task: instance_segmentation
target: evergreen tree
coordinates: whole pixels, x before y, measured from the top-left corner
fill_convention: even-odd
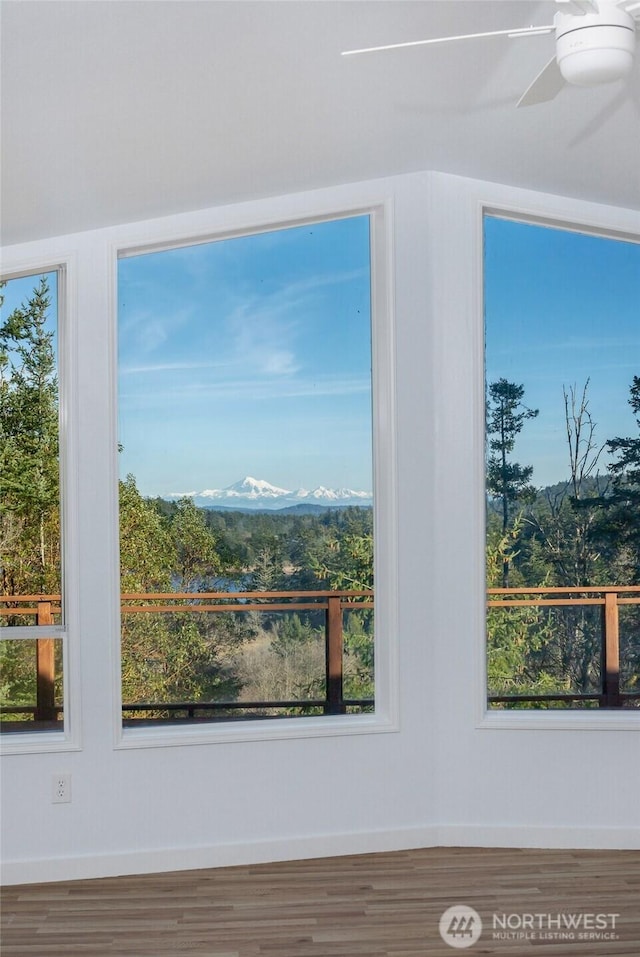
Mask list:
[[[60,592],[59,466],[58,390],[55,358],[49,312],[51,303],[47,278],[42,276],[28,300],[0,321],[0,593],[6,596]],[[3,678],[0,697],[9,704],[32,706],[36,698],[35,650],[29,641],[1,642],[0,655]],[[32,624],[31,619],[8,617],[2,619],[3,625]],[[57,678],[56,695],[60,701],[61,681]],[[60,658],[61,650],[58,644],[56,659]],[[56,669],[59,673],[61,662],[57,660]]]
[[[636,437],[617,437],[607,442],[607,449],[618,458],[608,467],[612,478],[611,494],[606,502],[608,513],[605,520],[606,537],[609,543],[615,542],[621,573],[632,583],[640,583],[640,435]],[[640,376],[634,376],[630,389],[629,404],[633,412],[640,431]]]
[[[312,568],[322,583],[335,590],[367,590],[373,588],[373,534],[359,534],[347,533],[340,535],[336,533],[325,542],[322,553],[312,558]]]
[[[14,310],[0,326],[0,537],[2,544],[1,588],[5,595],[34,592],[60,591],[58,387],[53,342],[54,333],[47,326],[51,302],[47,278],[43,276],[26,304]]]
[[[530,409],[523,404],[524,387],[502,378],[489,385],[487,397],[487,417],[486,426],[488,459],[487,464],[487,491],[500,503],[503,536],[507,533],[515,504],[520,501],[530,500],[535,493],[530,483],[534,467],[524,466],[511,460],[516,438],[526,421],[538,415],[538,410]],[[505,552],[502,575],[503,587],[508,587],[510,556]]]

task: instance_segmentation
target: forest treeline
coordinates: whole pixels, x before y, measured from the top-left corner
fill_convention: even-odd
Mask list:
[[[145,498],[138,492],[133,475],[120,484],[121,586],[123,592],[295,591],[336,589],[363,590],[373,586],[372,514],[370,509],[330,509],[323,515],[221,512],[197,508],[189,497],[173,502]],[[235,612],[206,615],[187,613],[157,615],[123,614],[122,632],[123,692],[125,701],[200,700],[291,700],[323,697],[325,677],[325,627],[323,611],[270,612],[267,605],[264,612]],[[345,697],[370,698],[373,694],[373,613],[355,608],[345,615]]]
[[[539,411],[526,406],[524,385],[499,379],[487,388],[487,534],[486,567],[488,588],[521,588],[526,599],[526,587],[592,587],[608,585],[635,585],[640,583],[640,377],[633,376],[628,399],[638,430],[637,436],[599,439],[589,403],[589,383],[563,389],[568,479],[542,490],[534,488],[534,466],[516,461],[516,438]],[[528,606],[489,610],[487,619],[489,693],[496,695],[596,693],[600,690],[601,606],[578,606],[557,608]],[[620,611],[621,651],[621,683],[624,691],[640,691],[640,606],[627,604]]]
[[[545,489],[536,488],[534,466],[517,460],[516,439],[539,412],[526,406],[524,385],[500,379],[487,386],[487,528],[486,573],[488,587],[587,586],[640,584],[640,377],[630,383],[629,402],[639,430],[636,436],[598,439],[589,406],[588,384],[563,390],[568,479]],[[190,498],[170,502],[143,496],[131,474],[120,482],[120,557],[122,593],[363,589],[373,588],[373,525],[371,508],[327,509],[321,513],[215,511],[197,508]],[[297,700],[324,696],[324,612],[269,612],[263,612],[123,614],[121,638],[123,701],[136,702]],[[0,586],[2,596],[61,592],[60,557],[58,391],[52,331],[47,322],[50,300],[47,280],[41,279],[29,299],[0,325]],[[488,672],[490,694],[588,693],[599,688],[600,610],[598,606],[555,609],[530,607],[488,611]],[[345,614],[345,696],[369,699],[373,694],[373,614],[357,607]],[[17,705],[35,702],[34,642],[0,641],[3,701]],[[627,605],[621,619],[624,688],[640,690],[640,613],[637,605]]]
[[[373,584],[373,517],[371,507],[327,507],[306,511],[290,509],[275,510],[201,509],[202,522],[215,541],[216,566],[209,575],[209,584],[215,584],[216,580],[229,579],[235,587],[249,585],[252,590],[300,590],[332,587],[354,589],[371,588]],[[170,526],[185,509],[195,507],[189,498],[171,502],[158,497],[149,501]],[[136,482],[132,475],[126,482]]]

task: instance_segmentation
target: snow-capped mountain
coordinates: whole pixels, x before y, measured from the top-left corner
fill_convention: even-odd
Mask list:
[[[259,480],[249,476],[221,490],[205,490],[199,493],[199,497],[215,499],[223,498],[262,499],[271,499],[291,494],[289,490],[277,487],[263,480]]]
[[[333,489],[320,486],[312,490],[303,489],[289,490],[275,486],[266,481],[247,476],[243,479],[222,489],[208,489],[198,492],[169,493],[167,499],[192,498],[196,506],[214,508],[218,505],[228,507],[267,509],[278,509],[303,504],[311,504],[337,507],[358,506],[371,506],[373,493],[345,488]]]

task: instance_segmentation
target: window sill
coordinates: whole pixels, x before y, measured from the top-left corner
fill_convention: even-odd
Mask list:
[[[585,730],[604,731],[640,731],[640,709],[627,709],[613,712],[595,709],[591,711],[537,711],[531,710],[516,712],[485,711],[476,726],[480,729],[497,730],[520,730],[524,729],[540,731],[545,730],[556,731],[560,730],[579,731]]]
[[[397,722],[388,716],[376,714],[299,718],[230,722],[210,723],[187,727],[180,725],[166,727],[120,728],[115,749],[126,749],[219,744],[241,742],[319,737],[394,732],[398,730]]]
[[[18,733],[3,732],[0,738],[0,755],[71,752],[81,750],[80,744],[62,731],[34,732],[27,731]]]

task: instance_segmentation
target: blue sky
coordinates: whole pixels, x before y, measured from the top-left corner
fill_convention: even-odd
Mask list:
[[[370,294],[368,217],[357,217],[124,259],[119,263],[120,407],[121,473],[133,472],[146,495],[224,487],[249,474],[287,488],[326,486],[371,490]],[[575,385],[580,392],[589,377],[589,405],[601,444],[611,437],[638,434],[628,400],[632,377],[640,374],[640,244],[487,217],[485,225],[485,302],[487,382],[503,377],[524,386],[526,405],[540,410],[537,418],[526,422],[513,454],[517,462],[534,465],[533,483],[540,486],[562,480],[568,473],[562,389]],[[34,276],[6,283],[4,316],[32,295]],[[50,328],[56,329],[55,301],[51,309]]]
[[[361,216],[126,258],[119,263],[119,383],[121,474],[133,473],[143,494],[164,494],[224,487],[248,475],[288,488],[327,486],[372,489],[369,219]]]
[[[485,292],[486,374],[488,384],[502,377],[525,387],[524,403],[539,411],[539,416],[526,422],[515,446],[514,459],[524,465],[534,465],[533,484],[539,487],[565,479],[568,475],[568,458],[565,428],[563,390],[575,386],[580,393],[589,378],[588,402],[599,444],[615,436],[637,435],[637,426],[628,402],[633,375],[640,375],[640,244],[487,217],[485,221]],[[603,455],[600,471],[604,471],[608,459]]]

